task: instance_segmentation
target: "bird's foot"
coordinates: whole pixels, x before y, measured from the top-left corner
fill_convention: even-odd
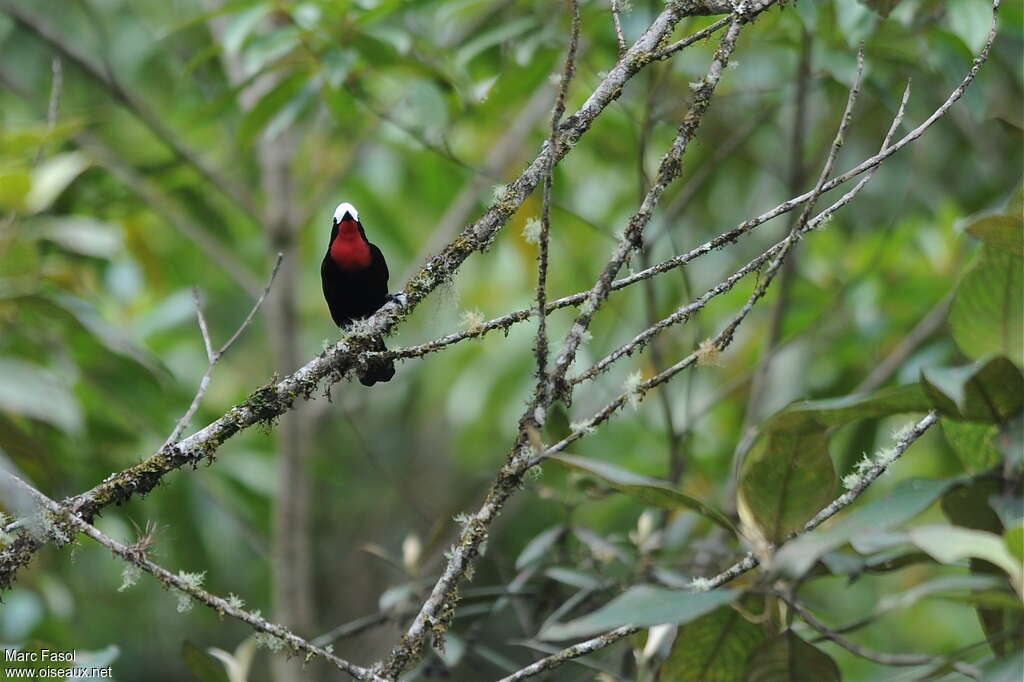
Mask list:
[[[393,293],[388,295],[388,301],[394,302],[401,307],[404,308],[408,305],[408,299],[407,295],[403,292],[399,292],[397,293]]]

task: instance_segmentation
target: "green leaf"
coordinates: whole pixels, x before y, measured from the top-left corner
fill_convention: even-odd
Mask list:
[[[310,73],[303,71],[288,76],[282,79],[253,106],[243,119],[238,130],[238,144],[244,148],[250,146],[254,138],[260,134],[275,115],[282,111],[293,99],[300,94],[310,81]]]
[[[1024,413],[1019,413],[1006,422],[1001,428],[995,440],[996,444],[1006,461],[1010,463],[1015,471],[1020,471],[1024,466]]]
[[[24,209],[27,196],[31,188],[31,176],[27,169],[15,167],[0,168],[0,208],[9,211],[19,211]]]
[[[48,422],[65,431],[76,433],[81,431],[83,419],[79,403],[66,383],[46,369],[23,361],[17,358],[0,356],[0,400],[0,410]]]
[[[986,2],[978,2],[974,0],[946,0],[947,21],[953,33],[958,36],[973,53],[978,53],[985,43],[992,19],[991,4]]]
[[[214,657],[186,640],[182,646],[182,657],[186,666],[193,675],[202,682],[230,682],[224,666]]]
[[[1000,494],[1002,487],[1000,482],[992,478],[978,478],[965,485],[956,487],[944,494],[941,503],[941,508],[948,519],[957,526],[999,534],[1003,533],[1003,523],[995,510],[989,503],[989,499]]]
[[[764,629],[759,625],[747,621],[736,608],[721,607],[681,627],[671,651],[662,667],[660,677],[661,682],[741,682],[744,678],[746,657],[765,639]]]
[[[1017,650],[1005,657],[1001,657],[987,663],[982,667],[983,675],[981,679],[985,682],[1019,682],[1021,677],[1020,672],[1024,665],[1024,650]]]
[[[1019,524],[1007,529],[1004,533],[1004,540],[1010,553],[1019,561],[1024,562],[1024,524]]]
[[[1019,216],[1004,214],[998,214],[982,217],[974,220],[966,227],[966,231],[983,241],[988,245],[1004,250],[1018,257],[1024,257],[1024,220]]]
[[[549,568],[544,571],[544,575],[558,582],[583,590],[596,590],[602,585],[602,581],[598,578],[585,572],[568,568],[555,566]]]
[[[717,590],[705,592],[691,592],[641,585],[632,587],[601,608],[587,615],[564,624],[552,624],[544,628],[539,635],[542,640],[561,640],[588,636],[626,625],[642,627],[669,623],[684,624],[734,600],[742,593],[737,590]]]
[[[544,531],[530,540],[516,559],[515,566],[517,570],[521,570],[545,557],[549,551],[558,541],[566,531],[566,526],[561,523]]]
[[[770,543],[778,543],[797,530],[831,499],[835,485],[835,473],[827,447],[828,429],[859,419],[876,418],[900,413],[927,411],[931,406],[919,384],[906,384],[869,393],[830,399],[794,402],[765,421],[760,428],[760,434],[746,455],[740,474],[738,506],[745,523],[754,525]]]
[[[760,436],[747,454],[741,469],[737,494],[740,517],[746,525],[756,528],[769,543],[778,544],[801,527],[832,499],[835,486],[835,472],[828,451],[825,427],[814,425],[805,431],[769,431]]]
[[[706,517],[734,533],[736,529],[725,514],[713,507],[697,499],[679,491],[669,483],[635,473],[606,462],[564,454],[555,454],[549,458],[563,463],[571,468],[585,472],[602,480],[612,487],[648,505],[671,509],[689,509]]]
[[[969,599],[970,594],[976,591],[994,588],[1005,587],[1005,582],[993,576],[981,574],[953,574],[939,577],[897,592],[884,595],[878,601],[873,611],[873,615],[880,616],[890,611],[908,608],[925,598],[936,597]]]
[[[949,491],[942,499],[942,509],[952,523],[968,529],[990,533],[1002,537],[1004,530],[1003,522],[995,507],[989,500],[997,499],[1002,489],[1002,483],[994,478],[977,478],[968,485]],[[993,604],[991,599],[974,599],[978,618],[994,651],[1001,652],[1005,649],[1004,632],[1020,619],[1015,603],[1008,610],[1005,604]],[[991,562],[980,558],[970,558],[969,565],[972,575],[985,575],[1005,580],[1001,569]]]
[[[41,217],[32,221],[31,230],[33,236],[55,242],[65,249],[79,254],[101,258],[111,258],[122,246],[121,231],[118,226],[86,216]]]
[[[790,629],[772,639],[765,641],[752,652],[747,659],[745,680],[749,682],[840,682],[841,678],[838,667],[831,657],[812,645],[805,642]]]
[[[1001,536],[991,533],[946,525],[930,525],[911,529],[908,534],[911,541],[941,563],[949,564],[970,558],[982,559],[1002,568],[1011,579],[1016,589],[1021,593],[1022,571],[1020,564],[1009,551]]]
[[[252,38],[244,51],[243,60],[244,71],[246,75],[254,75],[262,71],[269,65],[291,52],[300,43],[301,30],[295,25],[284,25],[268,32],[259,34]]]
[[[222,43],[225,53],[231,56],[237,55],[247,39],[262,19],[268,15],[273,8],[271,2],[257,4],[238,13],[227,25],[222,38]]]
[[[1002,461],[1002,456],[995,444],[995,437],[999,432],[998,425],[959,421],[946,418],[942,418],[940,422],[942,430],[946,439],[967,471],[971,473],[979,473],[992,468]]]
[[[58,154],[51,156],[38,165],[33,172],[31,188],[25,198],[25,210],[30,213],[37,213],[49,208],[60,195],[90,164],[88,157],[82,152],[77,151]]]
[[[932,408],[919,384],[914,383],[881,389],[867,394],[858,394],[837,398],[794,402],[772,416],[761,426],[761,430],[788,431],[805,430],[815,425],[823,427],[841,426],[859,419],[876,418],[911,412],[925,412]]]
[[[855,509],[846,516],[826,527],[813,530],[789,541],[777,552],[772,561],[772,567],[779,572],[792,577],[803,576],[821,556],[850,542],[853,538],[861,535],[881,532],[905,523],[922,512],[956,482],[950,480],[928,479],[909,479],[900,482],[885,496]]]
[[[864,4],[869,7],[883,17],[887,17],[895,7],[899,4],[900,0],[859,0]]]
[[[1024,407],[1024,377],[1019,369],[1005,357],[996,357],[963,367],[951,368],[932,368],[922,370],[922,382],[935,407],[940,413],[964,420],[1002,423],[1014,415]]]
[[[975,360],[988,355],[1005,355],[1019,363],[1024,362],[1024,261],[1012,253],[992,244],[984,244],[976,262],[959,283],[949,312],[949,321],[955,341],[965,354]]]
[[[506,41],[534,28],[537,22],[531,17],[523,17],[514,20],[490,24],[491,28],[483,31],[459,48],[455,56],[455,64],[462,70],[472,59],[485,50]]]

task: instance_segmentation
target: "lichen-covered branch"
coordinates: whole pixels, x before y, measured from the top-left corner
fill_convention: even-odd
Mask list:
[[[148,493],[169,472],[213,458],[220,446],[236,433],[257,424],[270,422],[291,409],[296,400],[309,398],[325,380],[329,385],[338,382],[361,363],[372,348],[372,337],[387,334],[436,288],[449,280],[474,251],[486,249],[511,216],[541,181],[550,154],[554,154],[555,164],[566,155],[608,105],[620,97],[624,85],[651,61],[654,53],[682,18],[701,10],[706,3],[689,1],[676,1],[667,6],[603,79],[580,108],[561,123],[556,147],[545,144],[536,157],[513,182],[505,186],[491,206],[421,269],[405,286],[408,302],[405,308],[389,303],[361,325],[365,333],[349,335],[285,378],[265,385],[209,425],[177,443],[162,449],[136,465],[109,477],[92,489],[64,502],[88,521],[107,506],[124,502],[134,495]],[[0,590],[10,587],[17,570],[28,563],[42,544],[30,536],[21,533],[0,555]],[[8,0],[0,0],[0,7],[8,9]],[[763,0],[769,7],[775,0]]]
[[[146,552],[146,542],[140,542],[132,546],[126,545],[108,536],[75,514],[12,474],[4,472],[9,480],[33,497],[40,507],[39,515],[45,515],[47,524],[56,528],[55,533],[64,534],[70,540],[71,533],[81,532],[107,548],[116,556],[156,578],[164,587],[174,590],[209,607],[221,614],[230,616],[248,624],[255,630],[273,637],[292,654],[303,653],[310,657],[315,656],[323,658],[358,680],[369,680],[373,682],[386,682],[369,670],[351,663],[334,655],[328,650],[310,643],[286,628],[262,618],[259,613],[246,610],[240,599],[226,599],[206,591],[192,574],[173,573],[149,559]]]
[[[655,179],[637,210],[631,218],[614,252],[589,293],[570,329],[552,369],[548,389],[549,396],[569,402],[571,398],[571,388],[565,381],[565,377],[588,330],[591,321],[607,297],[613,280],[631,253],[642,244],[643,234],[665,189],[680,175],[682,159],[703,118],[745,22],[745,18],[734,17],[721,41],[705,76],[696,87],[693,102],[686,113],[669,150],[662,159]]]

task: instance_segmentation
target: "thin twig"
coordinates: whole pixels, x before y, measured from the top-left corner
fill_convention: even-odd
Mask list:
[[[611,11],[618,47],[618,54],[620,59],[623,57],[627,49],[626,42],[622,29],[620,16],[621,10],[619,3],[620,0],[610,0]]]
[[[200,329],[208,359],[208,364],[212,365],[216,360],[215,353],[212,344],[207,322],[204,315],[202,302],[198,288],[193,287],[192,292],[194,305],[196,310],[197,322]]]
[[[177,442],[197,411],[209,386],[214,368],[223,355],[251,323],[254,317],[266,298],[274,282],[283,258],[283,253],[279,252],[268,281],[263,291],[257,299],[247,316],[229,339],[217,350],[213,349],[209,331],[205,317],[202,311],[202,304],[197,290],[193,288],[193,293],[198,321],[208,358],[208,366],[201,379],[196,393],[186,412],[178,421],[161,448],[162,450]]]
[[[440,253],[429,261],[407,285],[408,304],[404,308],[388,304],[366,321],[366,335],[350,335],[277,383],[264,386],[216,420],[174,446],[173,452],[159,451],[136,465],[109,477],[94,488],[66,501],[87,520],[105,506],[149,491],[169,472],[213,455],[223,442],[240,431],[289,411],[298,399],[308,398],[325,378],[331,384],[343,379],[371,349],[368,339],[385,335],[414,310],[421,300],[452,277],[469,255],[487,246],[540,181],[549,153],[556,153],[556,161],[564,157],[606,107],[619,97],[626,82],[648,64],[650,55],[683,17],[693,13],[694,8],[672,4],[664,9],[577,110],[563,121],[555,150],[545,147],[477,221],[468,226]],[[16,571],[27,563],[43,543],[23,533],[0,554],[0,588],[9,587]],[[766,0],[745,14],[748,20],[775,4],[775,0]]]
[[[575,644],[543,658],[503,678],[498,682],[516,682],[555,668],[567,661],[604,648],[640,630],[633,626],[623,626],[588,640]]]
[[[681,161],[702,120],[745,22],[735,16],[722,39],[705,76],[696,89],[694,100],[684,117],[670,148],[661,161],[657,175],[639,208],[633,215],[612,256],[592,288],[572,325],[554,365],[549,383],[549,396],[569,401],[571,389],[564,379],[594,315],[606,299],[614,278],[629,256],[642,243],[643,233],[665,189],[681,173]]]
[[[538,322],[535,345],[535,352],[538,378],[532,410],[528,410],[528,418],[532,419],[534,428],[539,428],[545,424],[547,407],[549,403],[548,344],[545,309],[547,304],[547,279],[549,255],[550,214],[554,164],[554,155],[549,155],[543,183],[541,226],[538,241],[538,278],[536,290],[536,305]],[[559,126],[564,113],[568,89],[576,69],[575,62],[580,32],[580,12],[577,0],[568,0],[571,16],[571,30],[568,49],[560,79],[551,121],[551,131],[547,145],[553,149],[557,141]]]
[[[695,43],[708,38],[732,21],[732,16],[726,16],[703,29],[696,32],[657,51],[652,57],[657,60],[664,60]]]
[[[981,670],[975,666],[962,661],[950,660],[944,657],[924,654],[913,654],[880,652],[849,640],[823,623],[805,606],[792,595],[782,590],[773,590],[772,593],[781,599],[798,613],[803,620],[827,639],[857,656],[886,666],[950,665],[957,671],[973,679],[982,678]]]

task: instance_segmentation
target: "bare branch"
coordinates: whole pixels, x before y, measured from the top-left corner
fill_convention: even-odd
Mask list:
[[[210,366],[216,362],[216,358],[209,332],[208,325],[202,307],[202,303],[198,289],[194,286],[192,290],[194,304],[196,311],[198,325],[200,329],[208,359]]]
[[[567,661],[604,648],[638,631],[639,628],[632,626],[623,626],[588,640],[580,642],[539,660],[532,664],[519,670],[512,674],[503,678],[498,682],[518,682],[548,670],[554,669]]]
[[[948,660],[944,657],[921,654],[888,653],[877,651],[856,643],[841,635],[824,624],[805,606],[791,594],[780,590],[773,590],[772,594],[776,595],[796,611],[805,622],[829,640],[857,656],[888,666],[950,665],[957,671],[973,679],[982,679],[981,670],[975,666],[961,661]]]
[[[694,100],[684,117],[669,151],[663,157],[656,177],[639,208],[632,217],[611,258],[588,295],[566,338],[552,370],[548,392],[551,397],[569,401],[571,388],[565,383],[564,378],[594,315],[608,296],[613,279],[634,249],[642,243],[643,231],[650,220],[664,190],[681,173],[681,160],[705,113],[744,24],[739,18],[734,18],[720,44],[704,78],[697,87]]]
[[[653,58],[659,60],[664,60],[695,43],[708,38],[722,28],[729,24],[732,20],[731,16],[727,16],[717,21],[709,26],[671,44],[660,50],[655,53]]]
[[[620,14],[621,10],[620,4],[620,0],[611,0],[611,11],[615,33],[618,45],[618,52],[620,60],[625,53],[627,48],[626,43],[621,24]]]
[[[550,390],[548,368],[548,342],[546,326],[547,280],[549,252],[550,213],[554,166],[554,155],[548,159],[543,185],[542,210],[538,240],[538,278],[536,293],[538,326],[536,335],[535,350],[538,379],[533,402],[533,409],[527,419],[532,418],[534,427],[539,427],[545,423],[545,411],[550,401]],[[567,0],[571,14],[571,31],[568,49],[560,79],[551,121],[551,130],[547,147],[553,149],[557,141],[559,126],[564,113],[568,89],[575,72],[580,30],[580,12],[577,0]]]
[[[201,378],[197,391],[185,414],[180,418],[161,448],[162,450],[177,442],[197,411],[209,386],[214,368],[222,356],[249,325],[271,289],[282,261],[283,254],[279,252],[267,284],[245,319],[230,338],[217,350],[213,349],[208,326],[204,315],[198,291],[193,288],[193,294],[198,321],[208,358],[208,366]]]

